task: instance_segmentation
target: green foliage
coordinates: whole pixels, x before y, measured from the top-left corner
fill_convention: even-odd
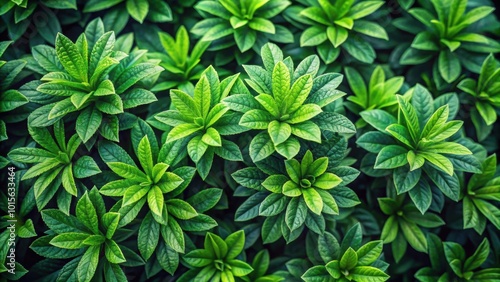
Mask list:
[[[72,199],[67,194],[77,197],[80,184],[77,179],[88,178],[101,172],[101,171],[92,157],[88,156],[74,157],[82,142],[77,134],[72,135],[67,142],[66,138],[64,125],[60,120],[53,125],[53,138],[51,132],[46,128],[29,127],[29,132],[34,141],[43,148],[25,147],[17,148],[9,152],[8,156],[11,160],[22,163],[33,164],[22,176],[23,181],[31,180],[35,179],[32,188],[38,209],[42,210],[55,195],[57,194],[59,208],[68,214]],[[65,190],[57,193],[61,185]]]
[[[204,19],[193,26],[192,32],[204,41],[213,42],[213,50],[220,50],[225,49],[235,44],[242,53],[247,51],[253,48],[257,53],[265,42],[270,41],[285,43],[289,43],[293,42],[293,35],[286,27],[272,23],[272,19],[290,5],[290,1],[274,0],[260,0],[248,1],[226,0],[203,0],[195,5],[196,10],[201,14]]]
[[[117,230],[120,214],[116,212],[106,212],[103,199],[95,187],[89,192],[85,192],[76,205],[76,216],[67,215],[56,209],[47,209],[42,212],[42,217],[45,223],[55,234],[46,235],[39,238],[32,243],[31,248],[40,255],[44,257],[62,259],[73,259],[62,268],[57,276],[57,280],[68,279],[78,281],[91,281],[97,271],[102,252],[104,252],[105,265],[112,269],[117,279],[122,280],[127,278],[124,273],[118,265],[126,261],[122,248],[113,238]]]
[[[475,57],[481,56],[481,53],[500,52],[500,44],[494,40],[482,34],[485,29],[484,25],[472,30],[469,28],[494,11],[494,7],[482,6],[467,10],[468,0],[428,0],[432,4],[422,8],[420,7],[409,9],[408,13],[417,21],[405,21],[401,28],[415,34],[411,47],[403,53],[400,60],[401,64],[410,65],[422,64],[432,59],[440,77],[447,83],[451,83],[459,78],[462,66],[472,72],[479,73],[479,67],[471,62],[470,56]]]
[[[489,242],[485,237],[482,241],[472,255],[467,257],[464,249],[461,245],[454,242],[443,242],[436,236],[432,235],[433,247],[429,254],[431,256],[432,266],[424,267],[417,271],[415,277],[419,281],[493,281],[500,278],[500,268],[487,268],[479,269],[485,262],[490,252],[490,246]],[[444,256],[450,267],[445,270],[442,266],[437,263]]]
[[[0,0],[0,111],[0,175],[4,188],[0,190],[0,281],[219,281],[223,282],[378,281],[500,281],[500,173],[497,156],[500,148],[498,87],[500,23],[494,0],[399,0],[395,1],[343,0],[185,0],[181,1],[151,0]]]
[[[290,160],[299,152],[300,146],[299,139],[321,143],[321,129],[341,133],[353,133],[355,129],[351,122],[338,113],[323,112],[322,108],[346,94],[335,90],[342,78],[341,74],[333,73],[327,73],[316,77],[319,67],[319,59],[315,55],[305,58],[295,69],[290,57],[283,59],[283,53],[277,46],[269,43],[262,47],[261,54],[264,67],[249,65],[244,66],[249,78],[244,81],[259,95],[255,96],[249,93],[238,95],[233,95],[225,99],[224,103],[233,110],[244,114],[238,123],[250,129],[263,130],[253,138],[250,144],[250,155],[253,161],[263,160],[275,152]],[[329,119],[333,120],[333,124],[321,122]]]
[[[139,51],[132,52],[128,57],[122,52],[113,50],[115,42],[115,37],[112,31],[104,33],[102,21],[98,20],[90,24],[85,33],[81,34],[75,43],[62,34],[57,34],[55,51],[49,47],[40,46],[40,52],[33,56],[45,73],[36,90],[42,93],[57,97],[57,101],[40,107],[31,114],[29,120],[30,126],[37,127],[48,126],[72,113],[77,113],[76,124],[76,130],[81,140],[86,143],[98,132],[108,140],[118,141],[119,121],[116,115],[123,113],[125,109],[153,102],[156,98],[153,93],[141,88],[130,88],[143,79],[157,74],[164,69],[152,62],[132,63],[140,59],[144,53]],[[54,62],[48,60],[44,54],[56,54],[58,59]],[[87,36],[95,41],[88,41]]]
[[[21,75],[20,74],[26,64],[26,61],[20,60],[12,60],[8,61],[0,60],[0,113],[2,113],[0,121],[0,142],[8,139],[7,132],[7,128],[6,124],[7,122],[11,123],[19,121],[20,118],[13,115],[13,110],[22,106],[28,103],[28,99],[20,92],[12,87],[19,79]],[[8,46],[13,42],[7,41],[2,41],[0,44],[0,59]],[[21,120],[25,118],[21,116]]]
[[[152,90],[156,91],[165,90],[177,87],[186,92],[193,92],[194,87],[191,81],[200,79],[203,67],[199,65],[201,57],[208,47],[211,42],[199,41],[197,42],[192,49],[191,53],[189,55],[190,43],[188,32],[184,26],[181,26],[177,31],[175,39],[167,33],[161,32],[159,34],[160,41],[166,54],[162,53],[155,53],[149,54],[149,57],[161,59],[160,66],[165,69],[160,79],[162,82],[157,84]]]
[[[488,220],[498,229],[500,229],[500,210],[494,203],[500,199],[500,176],[496,176],[497,160],[495,154],[485,159],[481,166],[485,169],[482,173],[474,174],[470,179],[466,187],[463,200],[463,229],[473,228],[480,234],[482,234],[486,226],[486,221]]]
[[[172,12],[170,6],[165,1],[159,0],[147,0],[143,1],[139,0],[91,0],[85,2],[85,6],[82,11],[86,13],[100,11],[110,8],[113,10],[108,12],[108,15],[113,15],[114,18],[120,18],[120,20],[126,22],[129,20],[129,16],[139,23],[143,23],[145,19],[156,23],[160,23],[172,21]]]
[[[361,244],[362,233],[360,224],[356,224],[348,230],[340,245],[338,241],[333,235],[327,232],[319,236],[317,249],[325,265],[318,265],[308,269],[302,276],[302,279],[307,282],[312,281],[386,281],[389,277],[385,272],[388,265],[380,259],[382,251],[382,241],[373,241]]]
[[[396,95],[403,85],[404,81],[404,77],[400,76],[391,78],[386,81],[386,75],[384,70],[381,66],[377,66],[371,75],[368,86],[366,86],[365,82],[359,72],[352,68],[348,67],[345,68],[346,77],[353,94],[346,99],[352,103],[346,103],[346,105],[353,113],[358,114],[362,111],[377,109],[385,109],[392,113],[397,103]],[[365,126],[366,122],[360,120],[355,124],[359,128]]]
[[[466,78],[459,83],[457,87],[465,93],[471,96],[470,102],[476,107],[471,112],[471,118],[475,128],[479,140],[483,140],[490,134],[494,124],[497,119],[497,110],[500,106],[500,88],[497,81],[500,74],[500,67],[494,56],[490,54],[483,63],[478,80],[477,81],[471,78]]]
[[[363,36],[367,36],[385,40],[389,39],[386,31],[382,26],[375,22],[363,19],[378,10],[384,3],[384,1],[360,1],[356,3],[352,0],[348,1],[305,0],[301,1],[307,7],[297,6],[290,7],[288,15],[294,20],[307,26],[302,33],[300,37],[300,47],[315,46],[320,57],[326,64],[330,64],[338,58],[341,50],[345,50],[348,54],[357,60],[366,63],[372,63],[376,56],[375,51],[372,46]]]
[[[222,136],[238,134],[247,130],[243,127],[233,124],[241,115],[229,112],[228,106],[220,102],[229,95],[233,88],[243,91],[248,91],[242,84],[237,74],[220,81],[217,73],[213,67],[209,67],[202,74],[191,95],[179,90],[171,90],[171,98],[174,109],[155,114],[155,119],[162,123],[173,127],[168,133],[166,143],[186,141],[186,146],[189,157],[195,162],[199,173],[202,178],[206,178],[211,168],[213,160],[215,154],[232,161],[243,161],[241,151],[236,144]]]
[[[245,233],[241,230],[227,236],[224,240],[216,234],[208,232],[204,241],[204,248],[194,250],[186,254],[183,259],[191,270],[188,271],[180,277],[178,281],[211,281],[215,280],[228,281],[234,281],[236,277],[245,277],[254,270],[251,265],[241,260],[237,259],[238,255],[243,251],[245,240]]]
[[[59,1],[51,0],[6,0],[1,2],[0,13],[1,19],[7,29],[10,38],[15,41],[19,40],[23,40],[23,36],[27,33],[33,36],[31,31],[33,27],[37,29],[36,37],[38,41],[54,42],[57,33],[62,31],[61,22],[62,18],[55,16],[63,10],[67,13],[71,14],[76,12],[77,6],[76,0]],[[51,8],[56,10],[48,9]]]
[[[249,188],[252,194],[236,211],[235,220],[240,221],[246,221],[259,216],[266,217],[261,230],[261,234],[264,243],[272,243],[282,237],[288,242],[295,241],[305,228],[319,234],[324,234],[328,222],[334,220],[334,216],[339,214],[339,208],[350,208],[360,203],[353,190],[345,186],[354,180],[359,173],[356,169],[346,166],[337,166],[340,162],[339,157],[327,153],[325,157],[314,159],[312,151],[308,150],[303,156],[300,162],[295,159],[285,160],[282,169],[268,169],[275,160],[264,161],[257,163],[257,167],[250,167],[239,170],[232,174],[233,179],[244,187]],[[345,148],[344,140],[340,138],[334,138],[326,142],[331,151],[342,152]],[[325,153],[319,146],[313,149],[315,154]]]
[[[458,202],[460,195],[460,185],[456,171],[481,172],[481,166],[479,162],[469,149],[460,143],[460,139],[446,141],[461,129],[463,122],[452,120],[455,114],[449,109],[458,108],[458,99],[450,93],[448,104],[441,105],[439,100],[433,100],[429,92],[418,84],[409,95],[411,95],[411,104],[408,98],[400,95],[397,96],[398,106],[398,118],[383,110],[371,110],[360,113],[364,120],[378,131],[365,133],[357,140],[357,144],[369,152],[365,159],[372,158],[374,153],[376,157],[373,168],[392,172],[392,180],[398,194],[409,192],[411,199],[423,214],[429,207],[432,199],[424,195],[430,195],[432,187],[437,187],[444,195]]]
[[[413,203],[409,204],[404,204],[404,196],[399,196],[395,199],[387,198],[378,198],[379,206],[383,213],[389,216],[382,229],[381,238],[385,244],[391,243],[392,251],[394,258],[397,262],[403,258],[408,244],[417,251],[427,253],[428,251],[428,243],[424,231],[420,228],[436,228],[446,223],[436,214],[429,212],[422,214]]]

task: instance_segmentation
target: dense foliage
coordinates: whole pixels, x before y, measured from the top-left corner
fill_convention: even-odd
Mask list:
[[[402,0],[382,1],[356,0],[88,0],[0,0],[0,177],[4,188],[0,192],[0,208],[4,214],[0,223],[0,281],[223,281],[269,282],[276,281],[500,281],[500,168],[496,154],[500,152],[500,61],[500,26],[494,0]]]

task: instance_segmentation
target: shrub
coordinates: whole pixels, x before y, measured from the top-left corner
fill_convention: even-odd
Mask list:
[[[428,0],[369,1],[365,0],[239,0],[166,1],[108,0],[102,1],[0,0],[0,176],[6,188],[0,191],[0,208],[5,215],[0,222],[0,281],[274,281],[500,281],[500,171],[498,167],[499,137],[498,60],[500,25],[492,1]]]

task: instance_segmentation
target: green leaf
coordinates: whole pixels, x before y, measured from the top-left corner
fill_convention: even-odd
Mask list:
[[[442,51],[439,55],[438,66],[439,72],[442,77],[446,82],[450,83],[456,80],[459,76],[461,72],[461,67],[460,62],[455,53],[448,51]]]
[[[105,243],[105,255],[107,259],[110,263],[116,264],[125,262],[126,260],[120,248],[116,242],[112,240],[107,240]]]
[[[374,23],[369,21],[359,20],[354,22],[353,30],[359,33],[372,37],[380,39],[389,40],[387,33],[384,28],[380,25],[376,23]]]
[[[148,206],[150,207],[151,211],[157,215],[157,216],[161,217],[163,212],[164,200],[163,194],[161,190],[158,186],[154,185],[149,191],[147,195]]]
[[[62,172],[61,176],[62,180],[62,184],[66,191],[72,195],[77,197],[77,189],[75,180],[73,176],[72,162],[69,165],[65,166]]]
[[[148,180],[147,176],[134,165],[124,164],[126,163],[114,162],[109,162],[107,164],[113,172],[114,172],[118,175],[126,179],[130,179],[137,182],[148,182]]]
[[[106,228],[106,238],[111,239],[113,236],[118,226],[120,219],[120,214],[115,212],[109,212],[105,214],[104,215],[102,219],[102,225],[103,223],[105,230]]]
[[[206,144],[210,146],[221,147],[222,145],[222,140],[220,135],[216,129],[212,128],[208,128],[205,133],[202,137],[201,140]]]
[[[87,142],[95,133],[101,124],[102,120],[102,113],[94,107],[88,107],[81,112],[77,119],[76,124],[76,130],[79,136],[83,142]]]
[[[97,268],[98,262],[99,260],[100,246],[90,246],[85,252],[82,257],[78,264],[77,271],[78,281],[87,282],[91,281],[91,280],[94,275]]]
[[[130,165],[135,165],[134,161],[132,159],[129,155],[123,148],[116,144],[108,141],[100,141],[98,145],[99,154],[104,162],[108,163],[111,162],[119,162],[124,163]]]
[[[346,41],[348,36],[348,32],[346,28],[337,25],[335,26],[328,26],[326,32],[328,38],[331,43],[334,47],[335,48],[337,48]]]
[[[186,137],[202,129],[202,127],[198,125],[190,123],[184,123],[186,124],[182,124],[178,125],[172,129],[169,133],[167,137],[167,142],[172,142]]]
[[[331,277],[325,266],[321,265],[318,265],[308,269],[301,277],[304,281],[309,282],[329,281],[330,278],[331,280]]]
[[[372,110],[360,112],[361,117],[368,123],[372,126],[379,131],[384,132],[385,130],[389,125],[397,123],[397,119],[386,111],[382,110],[374,109],[376,110]]]
[[[216,154],[226,160],[235,161],[242,161],[243,157],[239,148],[234,142],[222,139],[222,146],[220,147],[215,148],[215,154]]]
[[[473,199],[473,201],[475,205],[478,209],[493,225],[499,229],[500,229],[500,216],[499,218],[500,213],[500,209],[488,202],[480,199]]]
[[[99,227],[97,214],[96,210],[87,193],[86,192],[78,202],[76,206],[76,215],[79,221],[85,225],[88,228],[95,234],[99,234]]]
[[[390,145],[385,147],[381,150],[377,156],[376,161],[374,168],[377,169],[387,169],[396,168],[404,165],[408,162],[406,157],[408,150],[398,145]]]
[[[476,108],[481,116],[483,118],[487,125],[492,125],[497,119],[497,115],[494,107],[490,104],[479,101],[477,101],[476,104]]]
[[[245,234],[243,230],[239,230],[239,231],[233,233],[227,236],[228,237],[224,240],[227,245],[228,249],[227,253],[225,257],[227,259],[233,259],[237,257],[243,250],[245,242]]]
[[[235,213],[235,221],[244,221],[249,220],[258,216],[259,212],[259,207],[263,200],[266,198],[267,194],[262,192],[259,192],[251,196],[244,202],[239,206]]]
[[[277,194],[273,193],[273,194],[268,195],[261,204],[259,208],[259,215],[268,217],[277,215],[284,211],[288,202],[286,197],[285,196],[281,194]]]
[[[104,263],[104,268],[105,280],[108,281],[123,281],[127,279],[126,275],[122,269],[119,265],[107,262]]]
[[[342,256],[339,263],[340,269],[350,270],[354,268],[358,263],[358,257],[356,251],[352,248],[350,246]]]
[[[302,189],[302,194],[305,202],[309,209],[316,214],[320,215],[323,208],[323,201],[320,195],[315,189],[311,188],[307,189]]]
[[[256,17],[251,20],[248,25],[251,28],[254,30],[271,34],[275,34],[275,27],[273,23],[269,20],[262,18],[260,18]]]
[[[292,232],[300,227],[304,224],[307,214],[307,210],[308,208],[305,202],[300,197],[292,198],[287,207],[285,215],[285,220],[286,224],[290,230]]]
[[[395,216],[390,216],[385,223],[383,229],[382,228],[381,238],[385,244],[393,242],[398,234],[398,224],[397,220]]]
[[[415,109],[403,96],[399,95],[397,95],[398,105],[399,103],[399,108],[404,117],[410,134],[414,142],[418,142],[419,141],[420,131],[420,125],[416,110]]]
[[[278,240],[282,235],[281,226],[281,222],[283,221],[284,215],[285,214],[282,214],[278,216],[266,217],[262,226],[261,231],[262,241],[263,239],[264,244],[272,243]]]
[[[490,246],[489,242],[487,238],[484,238],[480,245],[477,248],[473,255],[466,260],[464,264],[463,268],[463,272],[472,271],[481,266],[486,260],[489,254],[490,250]]]
[[[384,130],[389,133],[395,138],[402,143],[406,145],[411,148],[413,148],[412,139],[409,132],[405,126],[398,124],[391,124]]]
[[[380,132],[375,132],[371,131],[362,135],[356,140],[356,144],[358,145],[369,152],[374,153],[378,153],[385,147],[389,145],[395,145],[395,143],[393,139],[389,136]]]
[[[198,109],[198,111],[201,115],[201,117],[206,118],[210,110],[211,98],[212,93],[211,92],[210,85],[209,81],[205,75],[201,77],[201,78],[196,85],[194,91],[194,103]]]
[[[328,39],[326,32],[326,29],[318,26],[312,26],[303,31],[300,38],[300,45],[301,47],[310,46],[317,46],[324,42]]]
[[[184,220],[190,219],[196,217],[198,214],[196,210],[188,203],[185,201],[178,199],[171,199],[166,201],[165,200],[169,214],[170,214],[179,219]]]
[[[390,276],[383,271],[375,267],[371,266],[356,266],[351,272],[350,270],[350,274],[355,281],[386,281]]]
[[[46,45],[38,45],[32,48],[32,54],[37,63],[44,69],[48,72],[60,72],[64,70],[62,65],[59,60],[56,60],[57,56],[55,49]]]
[[[313,84],[312,75],[306,73],[296,79],[291,88],[284,101],[285,103],[285,109],[282,110],[282,113],[293,113],[301,108],[301,107],[308,97],[312,88]],[[304,67],[303,65],[299,64],[299,67]],[[297,67],[296,71],[300,71]],[[301,62],[304,63],[307,59]]]
[[[88,177],[93,176],[100,173],[101,171],[92,157],[88,156],[83,156],[77,160],[73,165],[73,173],[76,178],[84,178]]]
[[[123,108],[126,109],[137,107],[137,106],[142,105],[149,104],[154,102],[157,101],[155,94],[147,90],[139,88],[134,88],[125,92],[125,93],[119,96],[121,97],[123,104]]]
[[[291,83],[291,77],[289,70],[283,62],[278,62],[273,70],[272,77],[272,93],[275,100],[279,108],[283,107],[286,100],[286,97],[290,89]]]
[[[443,242],[443,247],[445,256],[447,261],[450,263],[454,260],[464,261],[465,259],[465,252],[463,248],[460,244],[453,242]]]
[[[183,232],[177,221],[173,217],[169,215],[167,225],[161,225],[161,234],[167,246],[180,253],[184,253],[185,245],[185,240]]]
[[[315,55],[310,55],[301,61],[294,71],[292,80],[295,84],[298,79],[302,77],[303,80],[306,80],[306,84],[301,83],[296,85],[307,85],[309,78],[308,79],[306,75],[310,75],[312,79],[313,78],[315,77],[319,70],[320,65],[320,61],[318,57]]]
[[[203,267],[211,263],[213,260],[212,254],[207,250],[205,249],[196,249],[186,254],[183,258],[186,262],[189,265],[193,267]]]
[[[331,233],[327,232],[323,233],[325,234],[319,235],[318,240],[318,250],[320,254],[320,255],[324,262],[329,262],[339,257],[340,246],[337,240]]]
[[[446,196],[455,201],[458,201],[460,192],[460,186],[458,178],[454,173],[452,177],[444,171],[430,167],[423,166],[424,170],[429,177],[432,181]]]
[[[254,137],[250,143],[249,153],[251,158],[255,162],[262,160],[270,156],[275,150],[275,148],[271,139],[267,132],[261,132]]]
[[[383,246],[382,241],[378,240],[380,241],[372,241],[366,244],[361,247],[356,251],[358,258],[358,265],[362,266],[366,266],[370,265],[378,259],[382,252],[382,248]]]
[[[259,109],[252,109],[244,114],[241,118],[239,125],[240,125],[253,129],[267,129],[269,124],[272,120],[274,120],[273,116],[267,112]]]
[[[71,76],[80,81],[84,82],[88,82],[88,64],[86,58],[82,58],[82,56],[76,45],[68,38],[62,34],[58,32],[56,39],[56,53],[59,60],[64,68]]]
[[[449,107],[446,105],[437,109],[432,115],[426,123],[420,135],[422,139],[424,138],[428,138],[428,136],[433,135],[439,134],[439,132],[442,126],[447,122],[449,114]]]
[[[121,94],[123,93],[135,84],[141,80],[148,77],[153,76],[163,71],[163,68],[151,63],[141,63],[132,66],[126,69],[114,80],[117,94]]]
[[[67,232],[69,233],[65,233],[55,236],[50,242],[50,244],[57,247],[65,249],[77,249],[87,246],[84,244],[84,240],[88,238],[90,234],[85,233]]]
[[[356,59],[364,63],[371,64],[374,60],[376,56],[375,50],[373,48],[370,44],[360,37],[349,37],[343,44],[342,46],[344,50]]]
[[[453,165],[449,159],[439,154],[424,151],[419,154],[423,157],[428,161],[434,165],[439,169],[447,173],[448,175],[453,176]]]
[[[299,141],[295,138],[291,137],[293,138],[288,138],[288,140],[276,146],[275,147],[276,151],[281,155],[288,159],[290,159],[297,155],[300,149],[300,145]],[[256,160],[254,159],[254,161],[258,161]]]
[[[286,120],[287,123],[294,124],[298,124],[311,119],[321,114],[322,112],[321,108],[318,105],[314,104],[307,104],[300,106],[295,112],[291,113]],[[329,114],[334,116],[339,115],[337,116],[341,116],[341,115],[334,113],[324,113],[322,114],[327,115]]]
[[[141,223],[138,233],[138,248],[142,256],[146,260],[148,260],[154,252],[157,247],[159,239],[160,233],[160,226],[154,219],[152,215],[149,212],[144,218]]]
[[[321,131],[319,127],[314,123],[310,121],[304,121],[304,122],[297,124],[292,125],[291,128],[291,134],[302,139],[312,141],[318,143],[322,142],[321,141]]]
[[[289,124],[287,123],[281,122],[274,120],[269,123],[268,128],[269,135],[275,146],[276,146],[284,142],[290,137],[291,133],[291,128]]]
[[[7,112],[19,107],[27,103],[28,103],[28,99],[18,91],[16,90],[7,90],[5,91],[0,93],[0,112]]]
[[[420,212],[423,214],[428,210],[431,205],[432,201],[432,192],[430,187],[428,183],[425,179],[420,179],[417,183],[415,187],[412,188],[409,192],[410,197],[413,202]]]
[[[151,150],[151,146],[149,141],[148,136],[144,136],[139,143],[137,150],[137,155],[140,163],[144,171],[148,173],[151,176],[153,168],[153,159]]]
[[[427,241],[425,236],[421,229],[414,223],[411,223],[405,220],[399,220],[399,225],[402,231],[404,236],[409,244],[417,251],[427,253]]]
[[[238,260],[228,260],[227,263],[231,268],[231,273],[236,277],[244,277],[253,271],[253,269],[250,265],[245,262]]]
[[[283,54],[280,48],[276,45],[272,43],[268,43],[264,45],[263,45],[261,49],[261,55],[263,63],[265,67],[268,71],[272,71],[274,67],[278,62],[283,60]]]
[[[202,213],[214,207],[218,203],[221,198],[222,194],[222,189],[214,188],[209,188],[201,191],[192,196],[185,201],[192,206],[197,212]]]
[[[144,23],[143,22],[149,10],[149,2],[145,1],[135,0],[127,0],[126,3],[126,7],[129,14],[136,20],[140,23]]]

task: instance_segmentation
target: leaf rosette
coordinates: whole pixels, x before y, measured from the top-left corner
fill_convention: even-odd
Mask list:
[[[342,80],[342,75],[335,73],[328,73],[315,77],[318,72],[320,65],[318,57],[314,55],[307,57],[295,68],[290,57],[283,59],[283,53],[276,45],[269,43],[262,47],[261,54],[264,66],[247,65],[243,66],[249,78],[244,81],[259,95],[243,94],[231,95],[222,102],[233,110],[244,114],[238,123],[247,128],[261,131],[252,140],[250,144],[250,156],[254,162],[264,159],[276,152],[288,159],[292,158],[299,152],[300,146],[299,139],[321,143],[321,130],[350,134],[355,132],[355,127],[347,118],[338,113],[323,111],[323,108],[346,94],[336,89]]]

